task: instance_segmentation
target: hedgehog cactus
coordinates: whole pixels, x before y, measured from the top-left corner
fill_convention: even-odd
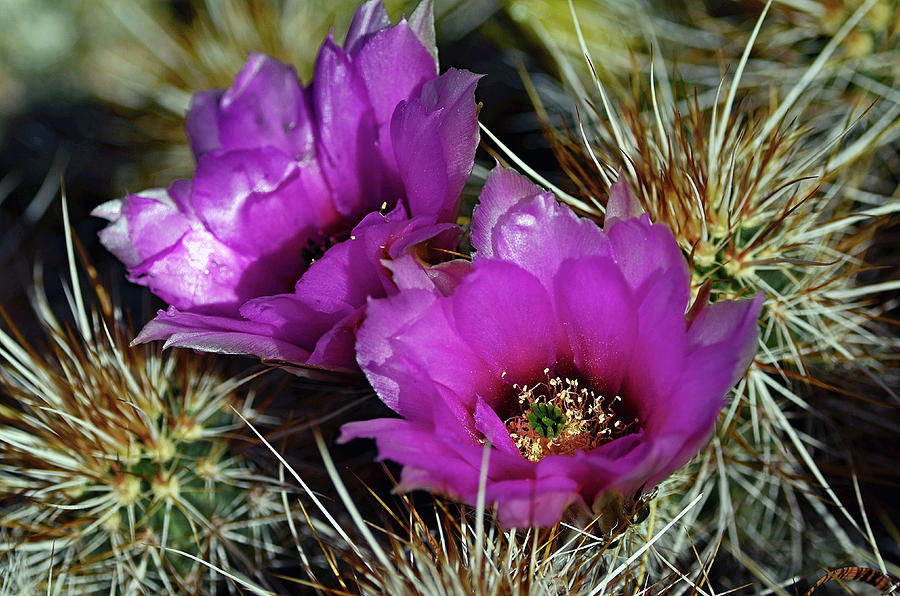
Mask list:
[[[222,576],[176,549],[237,576],[262,568],[277,551],[276,527],[284,522],[278,482],[258,476],[233,447],[232,436],[245,425],[236,412],[248,418],[254,417],[251,398],[240,402],[234,392],[247,378],[222,379],[211,369],[209,361],[183,351],[163,356],[150,349],[128,349],[130,333],[109,310],[86,310],[76,287],[75,324],[58,322],[39,291],[34,306],[49,342],[38,349],[24,343],[20,335],[0,332],[0,469],[0,526],[9,529],[0,546],[0,560],[16,560],[17,574],[39,579],[38,590],[54,593],[209,591]]]

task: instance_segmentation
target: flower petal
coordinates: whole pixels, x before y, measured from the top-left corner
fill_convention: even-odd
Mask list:
[[[312,366],[338,367],[353,370],[356,366],[356,358],[355,347],[356,333],[365,315],[365,307],[359,307],[333,326],[319,337],[313,352],[308,358],[306,363]]]
[[[251,53],[246,64],[231,86],[220,98],[218,119],[219,137],[222,148],[226,150],[268,148],[278,149],[298,162],[314,159],[314,132],[307,94],[301,85],[294,67],[260,53]]]
[[[634,196],[628,183],[622,175],[610,188],[609,198],[605,212],[604,225],[604,230],[608,231],[612,226],[621,221],[638,218],[642,215],[643,211],[640,204]]]
[[[737,363],[732,376],[732,385],[743,375],[756,353],[759,334],[758,320],[765,296],[760,292],[752,300],[720,301],[702,309],[691,323],[688,332],[688,340],[692,350],[704,346],[718,345],[722,350],[728,350],[737,354]]]
[[[494,375],[509,385],[516,383],[523,385],[541,381],[544,376],[543,369],[554,366],[557,344],[556,319],[548,292],[535,277],[516,265],[499,261],[479,260],[473,264],[472,271],[455,290],[453,297],[453,312],[457,328],[463,341],[489,365]],[[492,407],[500,406],[493,395]]]
[[[176,346],[210,352],[216,352],[228,354],[252,354],[264,359],[302,362],[309,356],[308,352],[289,342],[278,337],[270,326],[260,323],[236,320],[232,318],[181,312],[171,306],[167,311],[159,311],[156,318],[148,323],[134,341],[136,343],[158,340],[165,340],[164,348]]]
[[[570,456],[556,455],[547,456],[537,463],[539,476],[562,476],[569,477],[577,483],[580,494],[587,503],[593,504],[601,494],[614,490],[631,497],[645,482],[648,476],[654,472],[657,466],[657,456],[654,448],[645,433],[640,431],[615,440],[589,452],[580,451]]]
[[[223,148],[219,136],[219,103],[224,92],[221,88],[199,92],[192,97],[189,110],[185,118],[185,127],[193,153],[196,159],[211,151]]]
[[[166,250],[176,243],[190,229],[191,224],[185,216],[178,211],[165,189],[146,190],[137,195],[128,195],[122,199],[107,202],[91,212],[94,217],[103,217],[113,223],[99,233],[101,243],[129,268],[137,267],[146,259]]]
[[[463,341],[456,329],[449,306],[444,299],[427,290],[408,290],[386,299],[369,301],[366,318],[358,332],[356,346],[358,363],[384,403],[396,412],[412,420],[431,416],[431,411],[422,396],[423,384],[433,383],[451,390],[466,406],[473,407],[477,393],[490,394],[496,390],[496,383],[487,366]]]
[[[680,293],[674,299],[685,308],[689,299],[690,275],[686,261],[671,231],[666,225],[652,224],[645,213],[642,217],[618,221],[606,231],[616,261],[622,269],[636,299],[641,301],[660,275],[677,272],[681,274]]]
[[[620,394],[623,398],[623,410],[620,415],[634,415],[638,417],[642,427],[651,430],[660,423],[660,414],[671,397],[684,369],[687,349],[686,326],[683,309],[680,300],[684,291],[684,281],[679,270],[671,270],[660,275],[638,306],[638,326],[631,357]]]
[[[492,446],[507,453],[520,456],[520,452],[510,436],[508,429],[488,402],[479,395],[475,406],[474,415],[475,427]]]
[[[473,464],[470,458],[460,454],[458,439],[447,439],[446,435],[437,435],[430,425],[405,420],[391,419],[377,419],[350,423],[342,426],[339,442],[344,442],[357,438],[370,438],[375,440],[379,451],[379,459],[388,459],[400,463],[404,466],[398,490],[429,489],[464,498],[477,493],[480,458]],[[480,446],[466,445],[467,449],[479,453],[483,450]]]
[[[532,198],[521,201],[498,218],[493,232],[492,245],[493,257],[518,264],[538,277],[545,287],[552,288],[553,280],[562,262],[568,259],[591,255],[610,255],[609,243],[602,230],[589,220],[578,217],[570,208],[558,204],[551,194],[543,194]]]
[[[311,91],[313,111],[318,126],[316,152],[320,160],[320,165],[333,194],[332,199],[338,211],[345,216],[357,216],[380,208],[380,193],[382,186],[382,174],[379,155],[375,150],[377,135],[375,118],[364,83],[360,78],[346,53],[329,37],[322,46],[316,65]]]
[[[399,103],[420,95],[423,84],[437,77],[437,72],[433,58],[404,20],[393,27],[381,30],[373,34],[356,48],[348,52],[359,77],[364,82],[372,108],[378,130],[378,148],[391,179],[396,180],[399,176],[391,142],[391,119]]]
[[[432,56],[436,70],[439,66],[434,23],[433,4],[432,0],[420,0],[418,5],[410,17],[409,22],[409,26]]]
[[[455,221],[461,192],[473,168],[475,152],[479,139],[474,91],[480,76],[463,70],[451,69],[446,73],[422,86],[421,96],[399,104],[394,112],[391,127],[391,137],[399,173],[404,185],[410,213],[414,216],[437,213],[437,220],[444,222]]]
[[[594,390],[607,397],[617,395],[630,362],[638,325],[636,309],[625,279],[616,264],[608,257],[593,256],[580,259],[572,259],[563,263],[555,279],[555,300],[560,321],[566,332],[571,346],[576,368],[583,374],[587,374]]]
[[[190,208],[217,238],[245,255],[258,256],[283,252],[299,253],[309,238],[322,237],[341,220],[321,186],[322,178],[301,176],[301,171],[290,157],[276,149],[262,149],[211,153],[200,159],[193,183]],[[302,270],[302,259],[286,256],[278,260],[279,269],[288,269],[282,273],[292,285]],[[284,266],[285,261],[294,263],[289,267]]]
[[[578,485],[573,479],[565,476],[548,477],[491,482],[485,492],[485,499],[487,503],[496,505],[498,520],[504,528],[511,528],[549,527],[561,520],[564,511],[572,503],[579,500]]]
[[[499,218],[520,201],[533,198],[545,193],[545,191],[514,170],[496,165],[489,175],[480,194],[478,204],[475,208],[472,219],[471,228],[471,244],[476,249],[479,259],[493,256],[492,236]]]
[[[372,35],[378,31],[392,25],[381,0],[369,0],[359,5],[355,12],[344,42],[344,47],[347,52],[352,52]]]
[[[148,287],[151,291],[169,304],[183,310],[209,314],[226,314],[235,312],[241,303],[255,294],[260,287],[265,287],[272,282],[265,274],[254,268],[252,261],[221,242],[198,224],[185,233],[173,245],[145,260],[139,266],[129,269],[129,280]]]

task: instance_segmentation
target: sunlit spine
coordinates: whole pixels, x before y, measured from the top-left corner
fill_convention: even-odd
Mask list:
[[[66,291],[72,314],[61,320],[55,315],[39,283],[32,290],[35,313],[46,338],[40,343],[27,343],[12,325],[0,335],[0,524],[5,530],[0,550],[5,580],[50,593],[85,593],[210,592],[224,577],[205,565],[173,552],[182,550],[232,574],[260,575],[280,553],[279,537],[285,533],[280,484],[252,466],[239,448],[244,426],[236,412],[249,419],[257,418],[252,392],[241,388],[254,374],[225,379],[209,359],[185,352],[159,353],[157,346],[129,348],[132,334],[100,285],[92,298],[79,284],[73,256],[69,253],[73,283]]]

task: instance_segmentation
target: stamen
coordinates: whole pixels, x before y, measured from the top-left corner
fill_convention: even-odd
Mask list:
[[[513,388],[519,392],[518,401],[520,412],[506,421],[506,426],[512,439],[524,457],[533,461],[538,461],[547,455],[570,455],[579,450],[588,451],[631,432],[638,422],[637,418],[627,423],[617,418],[613,408],[622,398],[618,396],[609,398],[598,394],[586,387],[581,387],[578,379],[549,377],[549,369],[544,370],[547,380],[532,387],[513,384]]]

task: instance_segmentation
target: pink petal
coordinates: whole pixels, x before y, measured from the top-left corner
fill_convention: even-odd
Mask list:
[[[606,236],[593,222],[580,218],[569,208],[558,204],[552,196],[548,194],[521,201],[497,219],[492,236],[492,253],[495,258],[517,263],[535,275],[547,287],[552,287],[553,280],[562,262],[568,259],[591,255],[609,255],[610,249]]]
[[[475,208],[472,219],[471,228],[471,244],[476,250],[479,258],[491,257],[493,253],[492,238],[498,219],[518,203],[526,199],[531,199],[545,193],[545,191],[514,170],[497,165],[490,173],[480,194],[478,204]]]
[[[638,320],[634,302],[622,273],[609,257],[594,256],[564,262],[555,278],[555,299],[561,324],[567,333],[577,370],[588,375],[594,390],[610,398],[618,394],[625,373],[632,359],[632,352],[638,327]]]
[[[356,346],[358,363],[384,403],[400,414],[410,418],[423,415],[423,383],[434,383],[454,392],[461,402],[473,408],[477,394],[493,394],[497,389],[495,381],[487,366],[458,335],[446,300],[427,290],[409,290],[383,300],[374,300],[369,303],[366,319],[358,332]]]
[[[756,353],[759,334],[758,321],[764,300],[764,295],[760,293],[751,300],[721,301],[701,309],[691,324],[688,331],[688,339],[691,349],[697,349],[703,346],[719,345],[721,349],[730,351],[737,354],[737,361],[732,377],[732,385],[743,375]]]
[[[656,413],[661,412],[666,402],[670,401],[684,368],[687,349],[686,326],[683,310],[680,300],[684,290],[683,281],[680,271],[674,270],[660,276],[638,307],[638,325],[631,358],[620,394],[623,398],[624,405],[640,418],[641,426],[645,428],[654,426],[657,422]]]
[[[262,148],[266,147],[278,149],[299,163],[314,158],[314,134],[307,94],[300,84],[294,67],[261,53],[251,53],[246,64],[231,86],[220,98],[218,119],[219,137],[222,148],[229,150]]]
[[[560,521],[565,510],[573,503],[580,500],[577,483],[570,478],[564,476],[491,482],[485,491],[486,503],[496,504],[498,519],[504,528],[520,528],[549,527]]]
[[[663,225],[650,223],[649,218],[646,214],[639,218],[619,221],[606,231],[616,261],[622,269],[636,299],[641,301],[660,275],[678,272],[681,278],[679,295],[673,298],[685,309],[689,298],[690,276],[686,260],[669,228]]]
[[[391,22],[381,0],[369,0],[359,5],[354,14],[343,46],[347,52],[352,52],[372,35],[380,30],[391,26]]]
[[[398,104],[420,95],[423,84],[437,77],[437,72],[433,58],[403,19],[396,26],[380,30],[373,34],[349,53],[359,78],[364,82],[373,111],[378,131],[379,151],[384,160],[384,166],[394,180],[399,176],[391,140],[391,119]]]
[[[475,150],[479,140],[474,91],[480,76],[466,71],[451,69],[446,73],[422,86],[421,97],[400,103],[395,110],[391,124],[391,137],[399,173],[404,185],[410,213],[414,216],[437,213],[437,220],[444,222],[455,221],[461,192],[473,167]]]
[[[478,260],[473,264],[472,271],[455,290],[453,297],[455,323],[463,342],[487,363],[495,376],[506,384],[529,384],[543,380],[545,368],[552,367],[556,359],[557,338],[554,311],[547,291],[534,276],[515,265],[498,261]],[[490,405],[497,408],[496,396]]]
[[[328,38],[323,45],[316,64],[311,91],[313,111],[317,124],[317,152],[322,170],[331,189],[334,203],[340,213],[346,216],[358,215],[378,209],[381,203],[379,194],[382,184],[382,175],[378,153],[372,149],[376,146],[377,130],[375,118],[364,83],[360,78],[346,53]]]
[[[191,348],[203,351],[230,354],[252,354],[264,359],[303,362],[310,354],[290,342],[278,338],[271,328],[266,324],[244,321],[239,321],[232,318],[181,312],[171,306],[168,311],[159,311],[157,317],[148,323],[134,341],[136,343],[158,340],[165,340],[164,348],[175,347]]]
[[[604,223],[604,230],[608,231],[612,226],[621,221],[638,218],[642,215],[643,210],[639,202],[634,196],[628,183],[620,173],[619,179],[611,186],[610,190],[609,199],[606,207]]]

